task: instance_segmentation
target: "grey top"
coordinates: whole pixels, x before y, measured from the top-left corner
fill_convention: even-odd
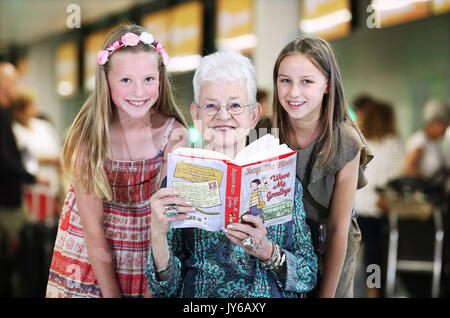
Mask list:
[[[302,184],[304,192],[303,200],[307,216],[307,219],[321,223],[326,223],[328,220],[330,206],[335,183],[335,179],[336,173],[356,156],[361,151],[357,190],[368,184],[364,174],[364,168],[373,157],[369,150],[364,136],[347,122],[345,122],[335,127],[333,133],[336,150],[330,162],[323,166],[319,167],[322,157],[320,154],[320,144],[316,140],[303,149],[297,149],[297,176],[300,180]],[[355,213],[353,210],[353,217]]]

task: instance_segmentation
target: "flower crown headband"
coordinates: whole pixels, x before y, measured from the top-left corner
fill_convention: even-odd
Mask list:
[[[124,46],[136,46],[140,42],[152,46],[162,55],[163,63],[166,67],[169,61],[169,56],[160,42],[155,41],[153,35],[147,32],[142,32],[140,36],[139,36],[131,32],[129,32],[122,36],[121,40],[118,40],[110,44],[106,50],[100,50],[97,55],[97,60],[99,65],[105,65],[109,60],[109,56],[114,52]]]

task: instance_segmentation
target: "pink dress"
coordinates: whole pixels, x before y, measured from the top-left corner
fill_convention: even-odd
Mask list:
[[[104,226],[106,237],[110,247],[117,279],[124,297],[143,297],[147,288],[147,283],[144,272],[150,246],[151,214],[150,199],[152,194],[157,190],[164,153],[170,133],[174,125],[175,119],[171,118],[166,129],[160,150],[156,157],[137,161],[123,161],[107,159],[105,168],[113,194],[112,201],[103,201],[104,211]],[[84,233],[73,188],[71,188],[66,198],[60,218],[59,225],[50,268],[46,297],[103,297],[88,257],[84,237]]]

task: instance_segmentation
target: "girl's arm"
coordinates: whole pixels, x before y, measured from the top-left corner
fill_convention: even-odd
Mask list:
[[[80,186],[75,186],[75,195],[77,199],[78,210],[84,230],[85,240],[88,256],[103,297],[106,298],[121,298],[121,294],[120,287],[115,275],[114,266],[110,249],[106,237],[104,229],[104,220],[103,201],[94,194],[89,194],[81,190]]]
[[[160,182],[166,177],[167,171],[167,162],[168,154],[174,150],[180,147],[189,147],[190,143],[189,135],[188,131],[180,122],[176,121],[173,129],[169,136],[169,139],[167,143],[166,149],[164,152],[164,160],[161,171]]]
[[[360,152],[349,162],[337,172],[333,194],[330,209],[330,213],[327,225],[327,234],[326,251],[324,257],[324,268],[323,279],[319,287],[318,297],[335,297],[335,293],[337,288],[345,257],[347,248],[347,241],[350,222],[357,185],[360,157]]]
[[[175,189],[164,188],[159,190],[153,194],[150,203],[152,210],[152,223],[151,240],[152,244],[145,272],[148,281],[151,294],[156,297],[172,297],[177,294],[179,286],[181,282],[178,276],[180,269],[175,267],[180,263],[173,260],[174,256],[170,246],[176,244],[177,240],[168,239],[173,233],[169,232],[170,222],[176,220],[183,220],[187,218],[183,212],[193,212],[190,206],[186,211],[186,200],[177,197]],[[179,147],[189,147],[189,135],[188,131],[180,122],[176,121],[173,129],[170,134],[164,153],[164,161],[161,170],[159,185],[160,187],[167,174],[167,164],[168,154]],[[168,204],[177,204],[179,214],[172,217],[166,217],[164,210],[164,206]],[[163,287],[159,283],[169,281],[169,286],[167,289],[166,283],[162,283]],[[155,271],[167,268],[159,274]]]
[[[302,202],[303,194],[303,187],[298,179],[295,183],[296,188],[295,193],[295,209],[293,215],[293,221],[292,233],[288,232],[293,241],[291,248],[282,251],[286,254],[286,261],[283,269],[284,274],[277,271],[278,277],[277,281],[280,287],[289,292],[304,293],[310,292],[316,285],[318,265],[317,260],[312,241],[310,229],[306,222],[306,213]]]

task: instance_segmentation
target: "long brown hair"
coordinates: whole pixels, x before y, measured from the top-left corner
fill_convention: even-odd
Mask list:
[[[274,128],[279,128],[279,133],[280,141],[289,145],[293,144],[290,135],[292,128],[288,120],[289,116],[282,106],[279,101],[277,90],[277,83],[279,67],[283,59],[288,56],[296,54],[302,54],[309,58],[312,63],[326,76],[329,82],[329,91],[323,98],[320,121],[320,124],[323,129],[318,142],[324,145],[323,149],[318,155],[323,155],[323,159],[320,165],[325,165],[332,157],[336,146],[333,142],[333,130],[336,125],[347,120],[359,132],[355,123],[351,120],[344,97],[344,90],[340,72],[332,50],[329,44],[321,38],[309,36],[305,36],[296,39],[287,44],[279,54],[274,66],[273,75],[273,116]]]
[[[107,154],[111,149],[109,130],[109,125],[113,116],[113,104],[111,99],[107,77],[109,62],[103,65],[97,65],[95,76],[95,90],[88,98],[77,115],[69,131],[63,150],[63,165],[65,170],[73,179],[77,181],[86,192],[93,192],[100,198],[112,199],[112,194],[105,171],[104,165]],[[175,104],[168,75],[161,56],[153,47],[140,42],[135,47],[121,47],[119,51],[138,52],[155,52],[159,57],[159,71],[160,77],[159,98],[151,108],[173,118],[174,117],[186,127],[185,121]],[[147,30],[137,25],[129,24],[123,24],[109,33],[102,44],[100,50],[105,50],[109,45],[129,32],[139,35]]]
[[[373,140],[380,141],[385,138],[391,136],[397,136],[397,133],[395,123],[395,115],[393,107],[389,103],[373,100],[357,112],[358,120],[358,125],[367,140]]]

